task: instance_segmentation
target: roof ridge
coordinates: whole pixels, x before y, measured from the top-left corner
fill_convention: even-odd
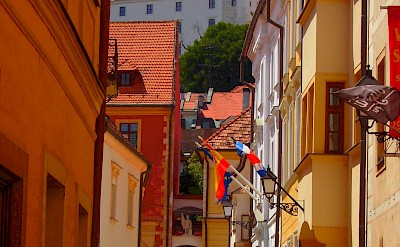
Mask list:
[[[251,106],[248,107],[248,108],[243,111],[228,123],[222,127],[218,129],[215,133],[206,139],[206,141],[210,141],[217,136],[224,130],[228,128],[230,126],[236,121],[240,118],[244,116],[251,108]]]

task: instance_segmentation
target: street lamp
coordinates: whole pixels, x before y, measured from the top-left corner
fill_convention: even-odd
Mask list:
[[[224,214],[225,218],[229,219],[228,220],[228,246],[230,246],[231,238],[231,221],[233,205],[232,204],[230,201],[229,196],[228,199],[223,206]]]
[[[262,177],[261,180],[264,192],[269,201],[275,193],[276,189],[276,187],[277,181],[276,183],[277,177],[272,172],[270,169],[269,165],[267,168],[266,175],[267,176]]]
[[[225,218],[229,218],[232,217],[232,212],[233,206],[231,202],[229,201],[227,201],[223,206],[223,207]]]
[[[277,176],[271,171],[269,167],[267,167],[266,176],[262,177],[261,180],[264,191],[265,196],[267,197],[269,202],[276,190],[276,185],[280,186],[278,187],[295,203],[279,203],[279,207],[291,215],[295,216],[298,215],[298,209],[301,209],[304,213],[304,208],[283,188],[277,180]],[[271,209],[277,206],[277,203],[271,203],[270,201],[269,205]]]
[[[366,223],[366,204],[365,200],[366,196],[366,184],[367,176],[366,172],[367,160],[367,151],[366,136],[369,128],[368,123],[368,119],[369,119],[368,115],[358,110],[358,115],[361,127],[360,134],[361,134],[360,139],[360,183],[359,206],[359,246],[365,246],[366,240],[365,241],[366,229],[365,225]],[[372,71],[367,67],[365,74],[355,86],[376,85],[380,84],[372,75]]]

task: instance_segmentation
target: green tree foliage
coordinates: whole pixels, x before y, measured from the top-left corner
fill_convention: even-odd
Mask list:
[[[184,169],[180,176],[180,194],[187,195],[202,195],[203,191],[203,168],[201,163],[196,153],[193,153],[189,159],[188,160],[188,166],[184,168]]]
[[[241,25],[219,22],[218,24],[210,26],[203,35],[200,40],[195,40],[193,45],[187,47],[187,51],[181,55],[180,60],[181,81],[184,91],[201,92],[206,92],[209,87],[213,87],[215,91],[229,91],[239,84],[240,68],[240,55],[248,26],[247,24]]]

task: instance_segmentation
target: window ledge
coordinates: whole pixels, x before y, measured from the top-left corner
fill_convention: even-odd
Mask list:
[[[130,230],[134,230],[135,228],[135,227],[129,224],[127,224],[126,227]]]
[[[110,218],[110,223],[115,224],[119,221],[118,220],[113,218]]]

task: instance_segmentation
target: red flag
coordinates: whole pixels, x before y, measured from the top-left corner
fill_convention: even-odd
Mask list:
[[[388,16],[389,50],[389,57],[390,63],[389,61],[390,73],[390,85],[400,91],[400,6],[388,6]],[[395,120],[390,123],[391,127],[400,130],[400,116]],[[400,138],[400,134],[393,130],[389,130],[389,136],[396,138]]]

